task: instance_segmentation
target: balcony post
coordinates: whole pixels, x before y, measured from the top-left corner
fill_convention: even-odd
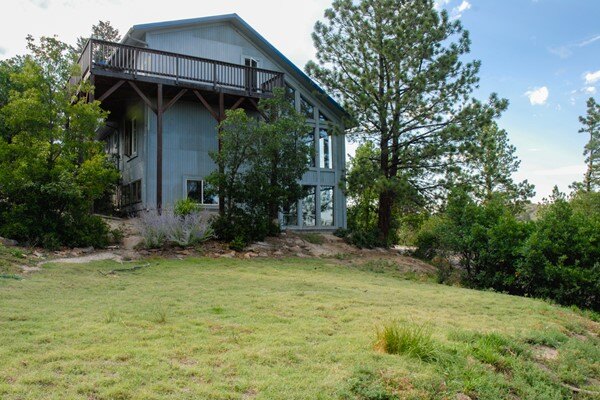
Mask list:
[[[162,204],[162,187],[163,147],[163,85],[158,83],[157,98],[157,138],[156,136],[157,144],[156,175],[156,203],[157,211],[161,214]]]

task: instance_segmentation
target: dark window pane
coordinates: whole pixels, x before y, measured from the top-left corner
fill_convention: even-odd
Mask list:
[[[302,201],[302,220],[303,226],[315,226],[316,222],[316,186],[307,186],[306,189],[308,189],[306,197]]]
[[[314,119],[314,106],[307,100],[302,96],[301,97],[301,113],[306,116],[306,118],[310,119]]]
[[[217,194],[209,184],[205,182],[203,182],[203,204],[210,205],[214,205],[218,204],[218,196]]]
[[[315,133],[313,129],[306,137],[305,135],[304,141],[309,147],[310,152],[309,155],[308,166],[311,167],[315,167]]]
[[[286,226],[297,226],[298,224],[297,202],[293,202],[293,203],[289,205],[284,207],[283,212],[283,225]]]
[[[334,215],[333,198],[334,188],[330,186],[322,186],[320,192],[320,217],[322,226],[333,226],[334,222]]]
[[[199,203],[202,203],[202,181],[188,180],[187,183],[187,198],[188,198],[195,201]]]
[[[322,122],[329,122],[329,120],[325,115],[320,112],[319,113],[319,121]]]
[[[286,98],[294,108],[295,110],[295,103],[296,105],[295,98],[295,89],[288,84],[286,82],[285,89],[285,94]]]

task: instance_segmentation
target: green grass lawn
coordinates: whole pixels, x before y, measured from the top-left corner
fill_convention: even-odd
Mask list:
[[[600,345],[597,337],[598,325],[567,309],[536,300],[427,283],[335,265],[333,261],[297,259],[279,260],[188,259],[184,260],[151,260],[148,268],[106,276],[97,272],[123,267],[116,262],[101,262],[84,265],[49,265],[22,280],[0,279],[0,399],[319,399],[342,398],[371,399],[419,398],[453,399],[460,393],[482,399],[550,399],[571,398],[574,393],[560,382],[591,391],[600,391]],[[395,321],[398,326],[421,326],[432,335],[425,343],[436,349],[426,360],[407,354],[385,354],[375,348],[377,331]],[[542,345],[558,349],[558,357],[540,361],[535,356]],[[589,394],[579,394],[577,398],[595,398]]]

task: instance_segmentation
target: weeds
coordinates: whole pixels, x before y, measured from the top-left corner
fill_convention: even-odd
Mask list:
[[[148,211],[140,215],[140,226],[141,234],[144,240],[144,246],[147,248],[159,248],[171,245],[185,247],[203,242],[211,238],[214,233],[210,225],[210,219],[208,215],[199,211],[193,212],[183,215],[177,215],[171,210],[163,210],[161,214],[155,211]]]
[[[420,325],[412,323],[404,323],[394,322],[387,325],[381,330],[377,332],[376,348],[389,354],[400,354],[419,359],[423,361],[432,361],[436,359],[438,352],[438,346],[433,340],[430,328],[425,325]]]
[[[300,238],[309,243],[317,245],[321,245],[324,243],[324,239],[322,235],[318,233],[302,233],[304,234],[299,234]]]

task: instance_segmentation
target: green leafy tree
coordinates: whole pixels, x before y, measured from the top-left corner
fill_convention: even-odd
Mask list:
[[[381,241],[388,243],[393,229],[393,210],[399,200],[403,185],[407,183],[422,196],[434,197],[443,189],[445,172],[460,158],[452,156],[463,152],[469,141],[481,127],[487,124],[507,106],[507,102],[492,95],[488,103],[483,104],[470,97],[478,82],[479,61],[464,62],[460,59],[469,52],[470,40],[460,21],[451,19],[445,11],[439,12],[435,9],[433,0],[362,0],[358,2],[350,0],[336,0],[325,13],[325,22],[317,22],[312,36],[316,48],[317,62],[309,62],[306,67],[308,73],[342,101],[358,126],[358,135],[369,138],[379,149],[379,168],[383,176],[378,197],[378,228]]]
[[[377,218],[377,209],[379,189],[378,186],[382,176],[380,169],[378,167],[378,150],[371,141],[367,141],[359,146],[356,150],[355,155],[348,163],[348,173],[345,184],[345,192],[348,198],[350,205],[348,215],[349,230],[363,230],[368,231],[376,228]]]
[[[114,28],[109,21],[104,21],[100,20],[98,24],[92,25],[91,33],[91,37],[78,37],[76,43],[74,50],[78,57],[83,51],[88,40],[91,38],[114,42],[118,42],[122,39],[118,29]]]
[[[513,181],[512,174],[519,169],[520,161],[515,154],[516,148],[509,143],[507,131],[499,128],[494,121],[480,130],[472,142],[471,150],[468,154],[464,171],[462,184],[468,187],[479,201],[489,201],[498,195],[513,204],[525,202],[535,194],[533,185],[529,184],[526,180],[518,183]]]
[[[587,113],[585,117],[579,116],[580,123],[584,126],[578,132],[587,134],[589,138],[587,143],[584,148],[584,154],[587,167],[584,177],[583,182],[576,182],[571,186],[577,190],[583,190],[587,192],[596,191],[600,190],[600,105],[596,102],[594,98],[589,98],[587,102]]]
[[[304,196],[304,190],[299,181],[307,169],[310,150],[304,139],[310,129],[306,124],[306,119],[294,109],[286,98],[283,90],[276,90],[272,98],[261,100],[259,104],[260,114],[266,118],[259,119],[241,109],[227,112],[227,117],[221,124],[221,151],[210,154],[219,168],[206,179],[224,201],[223,213],[216,224],[217,235],[226,240],[238,239],[245,241],[256,239],[275,233],[278,229],[278,214],[286,206],[295,202]]]
[[[52,37],[42,37],[38,43],[30,35],[27,39],[29,54],[13,63],[14,68],[8,74],[10,85],[8,98],[0,108],[0,113],[5,131],[0,141],[0,234],[33,244],[55,247],[61,245],[90,245],[101,246],[106,244],[106,226],[97,218],[89,215],[93,202],[113,186],[118,178],[118,171],[106,160],[101,143],[95,140],[96,131],[103,123],[107,113],[100,108],[99,102],[88,103],[76,94],[68,84],[68,78],[78,70],[74,64],[70,46]],[[89,91],[91,87],[83,85],[80,90]]]

